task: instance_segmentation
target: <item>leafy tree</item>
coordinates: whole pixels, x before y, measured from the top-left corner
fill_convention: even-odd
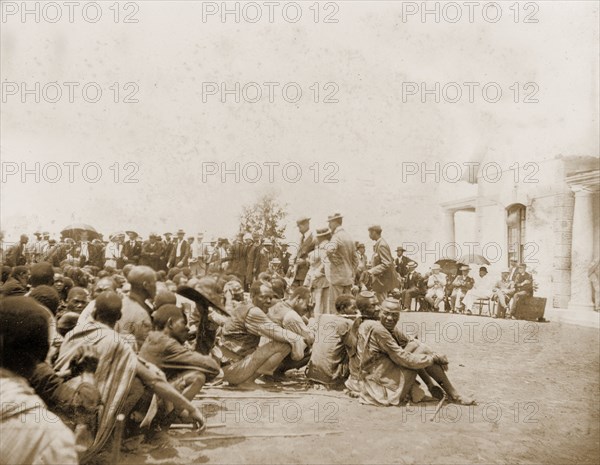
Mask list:
[[[274,240],[283,238],[286,226],[281,224],[287,215],[286,208],[287,204],[281,206],[273,193],[262,196],[259,200],[252,204],[244,206],[240,218],[240,233],[259,233],[262,237]]]

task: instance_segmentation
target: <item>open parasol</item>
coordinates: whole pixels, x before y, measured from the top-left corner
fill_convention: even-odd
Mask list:
[[[458,272],[458,268],[464,264],[459,261],[452,259],[443,257],[435,262],[436,264],[440,265],[443,273],[456,275]]]
[[[467,264],[486,265],[490,265],[490,263],[484,256],[477,254],[464,254],[457,260],[460,262]]]
[[[100,239],[100,235],[95,229],[95,228],[87,224],[81,223],[75,223],[67,226],[61,231],[61,235],[65,238],[70,238],[79,241],[81,237],[82,233],[86,232],[89,240],[96,239]]]

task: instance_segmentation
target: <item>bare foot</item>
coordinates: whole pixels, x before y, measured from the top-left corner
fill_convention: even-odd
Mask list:
[[[460,396],[462,395],[458,395],[453,398],[449,398],[450,402],[455,404],[462,405],[477,405],[477,404],[476,400],[470,397]]]

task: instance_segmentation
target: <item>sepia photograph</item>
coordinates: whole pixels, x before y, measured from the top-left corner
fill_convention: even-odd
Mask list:
[[[600,457],[600,0],[403,1],[393,0],[202,1],[188,0],[0,1],[0,465],[380,464],[441,465],[596,465]]]

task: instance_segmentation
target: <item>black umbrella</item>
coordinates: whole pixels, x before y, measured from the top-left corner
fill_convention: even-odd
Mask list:
[[[454,259],[446,258],[442,258],[435,262],[435,263],[439,265],[445,274],[452,274],[456,275],[460,266],[464,265],[458,261]]]
[[[83,232],[87,233],[89,240],[96,239],[100,239],[100,235],[95,229],[95,228],[87,224],[81,223],[75,223],[67,226],[61,231],[61,235],[65,238],[70,238],[79,241]]]

